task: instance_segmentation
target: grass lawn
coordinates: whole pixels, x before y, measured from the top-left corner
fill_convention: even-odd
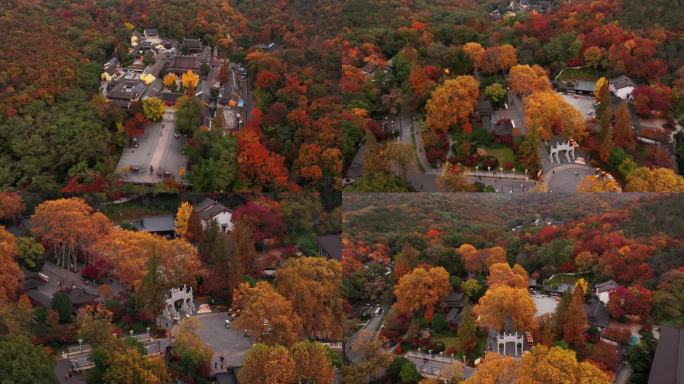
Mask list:
[[[601,71],[594,69],[584,68],[576,69],[572,69],[568,68],[563,70],[561,74],[556,78],[557,82],[580,80],[592,81],[596,81],[603,75]]]
[[[515,157],[514,153],[512,149],[504,146],[505,147],[487,147],[486,149],[488,154],[496,157],[499,161],[500,166],[504,166],[502,165],[509,161],[512,163],[515,163]]]
[[[457,337],[455,336],[435,336],[431,339],[433,343],[440,341],[444,343],[445,347],[445,351],[449,349],[449,347],[452,347],[457,348]]]
[[[167,198],[164,196],[160,196],[156,202],[135,200],[120,204],[106,204],[101,207],[100,211],[107,216],[115,223],[119,223],[126,222],[146,216],[150,216],[171,214],[175,214],[180,201],[177,197],[173,198]]]

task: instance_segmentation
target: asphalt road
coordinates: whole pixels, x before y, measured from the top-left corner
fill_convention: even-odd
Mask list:
[[[439,175],[439,171],[433,169],[427,161],[425,154],[422,148],[422,141],[419,133],[414,135],[414,131],[420,130],[418,122],[413,122],[409,114],[402,110],[398,120],[401,134],[400,139],[401,144],[413,145],[415,136],[415,146],[418,158],[415,165],[411,167],[407,173],[407,180],[417,192],[437,192],[438,190],[436,183],[437,176]],[[417,165],[419,160],[424,168],[429,171],[423,172]]]
[[[549,192],[566,193],[572,193],[576,192],[577,185],[583,177],[596,174],[593,168],[584,165],[574,164],[563,164],[563,165],[555,167],[549,172],[545,173],[543,177]]]
[[[383,307],[382,315],[378,316],[374,316],[360,329],[353,335],[349,339],[345,344],[345,355],[350,362],[355,363],[360,361],[363,357],[358,353],[354,353],[351,347],[357,343],[366,341],[379,330],[383,322],[385,314],[389,307]],[[363,335],[368,335],[364,341],[360,337]],[[370,334],[363,332],[367,330],[370,331]]]
[[[254,343],[254,339],[243,336],[242,330],[236,329],[232,327],[229,329],[225,328],[225,321],[228,317],[227,313],[223,312],[212,312],[214,313],[200,314],[193,316],[200,321],[201,326],[198,332],[200,338],[214,350],[214,355],[211,365],[213,372],[221,372],[221,355],[223,358],[224,369],[230,366],[241,366],[246,352]],[[216,369],[214,369],[214,363],[216,363]]]

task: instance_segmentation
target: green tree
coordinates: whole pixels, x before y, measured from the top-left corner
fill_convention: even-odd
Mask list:
[[[457,332],[458,340],[457,338],[458,351],[471,361],[478,347],[479,339],[477,333],[477,327],[476,320],[473,313],[471,305],[466,305],[462,313],[461,320],[458,326]]]
[[[410,192],[412,189],[408,183],[402,181],[399,177],[383,172],[376,172],[364,175],[358,179],[351,185],[344,190],[347,192]]]
[[[435,333],[440,334],[441,334],[445,333],[448,329],[448,323],[444,318],[442,314],[438,313],[436,313],[433,317],[431,323],[431,327]]]
[[[145,53],[143,57],[143,62],[145,66],[148,66],[153,64],[154,62],[154,54],[150,51],[149,51]]]
[[[482,293],[483,287],[477,279],[473,278],[469,278],[461,284],[462,289],[463,289],[465,294],[468,298],[470,300],[474,302]]]
[[[541,162],[539,157],[538,150],[540,143],[540,139],[538,129],[534,127],[532,127],[527,135],[524,139],[519,148],[518,159],[527,169],[530,175],[534,175],[540,170]]]
[[[495,108],[502,106],[506,98],[507,92],[505,88],[499,83],[493,83],[485,88],[484,93],[486,97],[490,100]]]
[[[182,134],[193,135],[199,128],[202,124],[202,107],[199,100],[193,96],[182,96],[177,101],[175,107],[175,125],[177,132]]]
[[[72,321],[72,317],[74,309],[73,305],[68,295],[64,293],[58,293],[54,295],[51,301],[51,308],[57,312],[59,316],[60,323],[68,323]]]
[[[402,384],[415,384],[422,378],[418,371],[414,362],[409,361],[409,362],[403,365],[400,372],[400,378]]]
[[[400,382],[401,379],[400,374],[402,369],[404,365],[411,363],[408,359],[402,356],[399,356],[394,358],[387,369],[387,373],[392,382],[395,383]]]
[[[58,383],[53,371],[53,362],[46,350],[41,346],[34,346],[29,338],[23,336],[13,335],[0,336],[0,382],[1,383],[11,384]]]
[[[571,240],[560,238],[543,244],[537,251],[537,255],[542,266],[541,269],[544,273],[549,275],[558,271],[560,266],[568,262],[572,259],[574,248],[574,242]]]
[[[636,344],[629,347],[628,352],[628,361],[633,371],[633,373],[630,379],[630,383],[639,384],[646,384],[648,381],[654,354],[657,345],[657,341],[650,332],[641,332],[641,340]]]
[[[627,176],[628,176],[638,168],[638,166],[634,160],[630,157],[623,159],[618,168],[618,171],[623,178],[627,178]]]
[[[146,118],[152,121],[160,121],[163,117],[166,107],[163,101],[156,97],[149,97],[143,99],[143,113]]]
[[[200,339],[197,332],[201,325],[196,318],[192,317],[183,320],[174,330],[173,355],[181,360],[184,372],[194,377],[198,375],[203,366],[207,366],[211,361],[213,354],[213,350]]]
[[[17,248],[19,261],[28,269],[32,271],[40,271],[42,268],[45,260],[44,255],[45,250],[43,246],[32,238],[24,236],[17,238]]]
[[[232,190],[237,179],[238,171],[237,159],[238,151],[237,139],[231,135],[224,136],[220,130],[213,129],[207,132],[196,132],[194,138],[194,145],[186,150],[191,166],[188,174],[188,178],[195,192],[216,192]]]
[[[142,307],[151,313],[154,319],[155,327],[157,324],[157,318],[161,313],[165,304],[166,288],[166,283],[164,280],[158,255],[156,249],[152,249],[152,254],[147,263],[147,271],[141,282],[140,288],[138,289],[137,298],[142,305]]]

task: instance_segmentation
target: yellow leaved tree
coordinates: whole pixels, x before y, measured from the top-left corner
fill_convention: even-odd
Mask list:
[[[175,231],[177,236],[181,238],[185,238],[187,231],[189,220],[193,210],[193,206],[188,202],[182,202],[178,208],[175,220]]]
[[[181,81],[183,85],[186,89],[194,90],[199,83],[199,75],[190,70],[182,74]]]
[[[427,117],[426,122],[428,127],[433,130],[440,130],[446,132],[450,126],[460,121],[465,122],[474,110],[479,100],[479,87],[474,77],[465,75],[467,76],[459,76],[454,79],[447,80],[433,91],[426,105]]]
[[[397,313],[404,316],[409,316],[421,310],[424,310],[426,318],[430,319],[438,303],[448,295],[451,289],[449,281],[449,273],[442,267],[435,267],[428,269],[420,267],[401,277],[394,290],[397,300],[393,306],[393,310]]]

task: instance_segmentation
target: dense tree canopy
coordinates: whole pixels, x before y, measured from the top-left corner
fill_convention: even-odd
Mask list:
[[[291,302],[295,313],[301,318],[305,335],[309,337],[317,337],[335,340],[341,337],[342,330],[340,320],[342,313],[341,293],[340,289],[341,281],[341,267],[337,261],[313,257],[305,257],[298,259],[289,259],[278,271],[275,281],[276,289],[283,297]]]

